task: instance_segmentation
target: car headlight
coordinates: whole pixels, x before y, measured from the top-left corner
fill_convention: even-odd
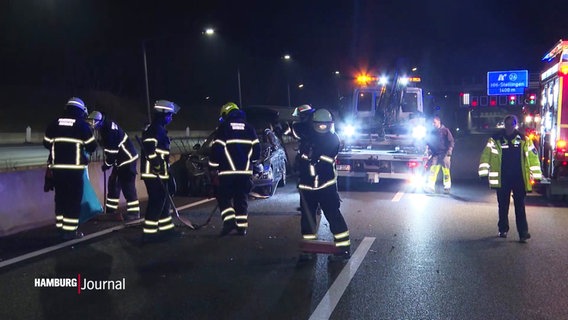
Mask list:
[[[350,138],[351,137],[355,134],[356,130],[356,128],[352,125],[346,125],[343,129],[343,133],[346,137]]]
[[[424,139],[426,135],[427,131],[425,127],[420,125],[415,127],[414,127],[412,131],[412,137],[418,139]]]

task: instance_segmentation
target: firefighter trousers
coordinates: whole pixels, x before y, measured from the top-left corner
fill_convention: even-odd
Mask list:
[[[114,167],[109,177],[107,187],[108,185],[108,190],[106,204],[106,213],[112,213],[118,208],[119,204],[120,193],[122,192],[127,202],[127,212],[130,214],[139,214],[140,210],[135,183],[136,175],[136,165],[134,161],[133,163],[119,167]]]
[[[147,209],[146,210],[143,230],[145,234],[155,234],[161,231],[165,231],[174,228],[174,226],[170,212],[170,204],[167,193],[168,192],[168,184],[166,180],[161,181],[157,178],[151,178],[143,180],[147,189],[148,197]]]
[[[53,174],[55,190],[56,226],[64,231],[72,232],[78,229],[80,210],[83,192],[83,179],[84,169],[54,169]]]
[[[334,240],[336,243],[342,243],[349,246],[349,234],[346,222],[340,211],[340,200],[336,184],[323,189],[317,190],[300,190],[301,210],[301,231],[303,238],[308,240],[317,239],[316,211],[319,205],[329,223],[331,232],[334,236]]]
[[[218,205],[221,212],[221,217],[225,225],[232,225],[234,222],[238,228],[248,228],[248,205],[247,198],[252,186],[250,175],[235,174],[233,175],[219,175],[219,186],[217,196]]]

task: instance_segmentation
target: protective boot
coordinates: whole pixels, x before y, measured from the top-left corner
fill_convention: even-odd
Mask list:
[[[85,235],[83,233],[77,230],[73,231],[64,231],[60,234],[62,234],[62,238],[65,242],[66,241],[83,238],[82,237]]]
[[[350,246],[345,246],[347,247],[338,247],[339,252],[335,253],[334,254],[329,256],[328,259],[331,262],[339,262],[349,260],[351,256],[351,253]]]
[[[237,226],[234,220],[230,220],[223,223],[223,227],[219,235],[219,237],[223,237],[227,235],[233,231],[234,230],[238,230]]]

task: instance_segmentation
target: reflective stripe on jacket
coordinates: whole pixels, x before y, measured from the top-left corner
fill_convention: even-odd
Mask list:
[[[490,137],[481,155],[478,171],[479,177],[488,177],[489,184],[491,188],[500,188],[502,175],[501,171],[502,157],[502,149],[509,146],[502,144],[502,138]],[[530,139],[519,134],[511,142],[520,144],[521,160],[521,168],[526,191],[532,191],[531,178],[537,180],[542,179],[542,173],[536,149]]]
[[[66,113],[66,115],[57,119],[48,125],[43,141],[44,147],[50,150],[50,153],[48,166],[53,169],[84,169],[88,164],[88,158],[89,154],[95,151],[97,146],[92,130],[86,121],[82,118],[72,113]]]
[[[254,128],[242,119],[230,119],[223,123],[218,127],[216,136],[211,149],[211,153],[209,159],[209,166],[214,170],[218,170],[220,175],[231,175],[235,174],[246,175],[252,175],[253,172],[251,162],[259,160],[260,154],[260,143]]]
[[[151,167],[158,167],[159,169],[158,174],[161,179],[165,180],[169,179],[169,175],[168,170],[169,166],[170,140],[164,125],[154,122],[142,133],[142,137],[143,151],[147,156],[141,158],[141,179],[157,179],[156,173],[152,172]]]
[[[299,167],[299,180],[298,188],[304,190],[319,190],[336,184],[337,180],[337,173],[335,165],[335,161],[339,150],[339,139],[337,135],[333,133],[320,134],[310,133],[309,139],[304,141],[300,148]]]
[[[116,165],[118,167],[124,166],[137,160],[139,156],[132,142],[128,139],[128,135],[113,121],[107,120],[105,119],[100,129],[99,130],[105,155],[105,164],[112,166]]]

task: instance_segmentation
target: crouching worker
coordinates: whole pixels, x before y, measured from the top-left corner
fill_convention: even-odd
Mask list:
[[[347,225],[340,211],[340,200],[337,188],[337,175],[335,165],[335,160],[339,151],[340,141],[333,128],[334,124],[331,113],[325,109],[319,109],[313,114],[312,125],[307,133],[309,137],[305,140],[300,149],[299,178],[299,188],[301,204],[301,232],[304,240],[317,240],[316,211],[319,205],[330,225],[330,229],[338,252],[328,258],[333,261],[345,260],[350,258],[350,239]],[[310,255],[302,255],[300,259],[308,259]]]
[[[236,230],[239,235],[246,236],[248,225],[248,207],[247,198],[252,186],[251,179],[253,172],[253,162],[257,161],[260,155],[260,143],[254,128],[245,121],[245,116],[235,103],[229,102],[222,106],[220,113],[221,120],[216,132],[216,136],[212,146],[209,162],[210,170],[217,171],[219,183],[217,198],[223,224],[220,236],[228,235],[231,231]]]
[[[136,161],[139,157],[133,143],[129,140],[128,136],[116,122],[108,118],[99,111],[94,111],[89,115],[88,119],[92,126],[99,134],[99,141],[104,151],[104,163],[101,168],[104,172],[112,167],[112,172],[108,180],[108,192],[105,203],[107,219],[123,221],[123,216],[115,211],[118,209],[121,190],[127,202],[127,213],[124,218],[128,221],[135,220],[140,218],[140,208],[135,185],[137,170]]]

